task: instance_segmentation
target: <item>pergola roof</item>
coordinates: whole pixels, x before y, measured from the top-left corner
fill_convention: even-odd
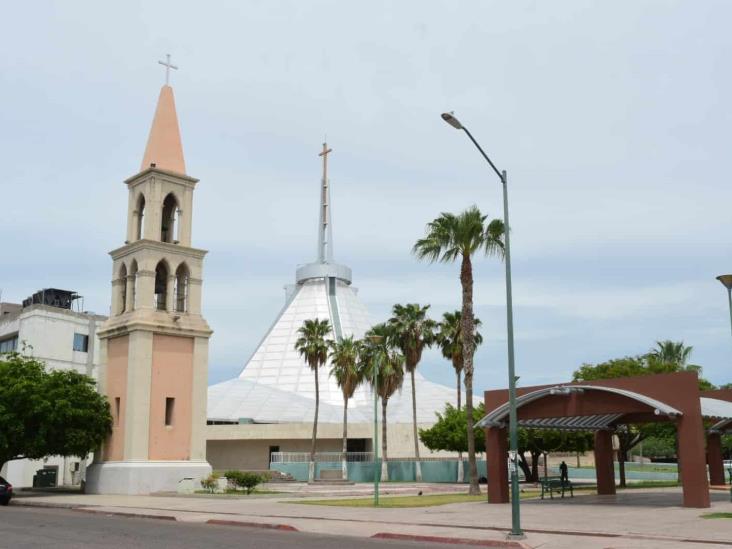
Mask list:
[[[639,393],[619,388],[590,385],[569,384],[547,387],[516,397],[517,409],[536,400],[549,396],[577,393],[588,391],[599,391],[617,394],[639,402],[653,409],[655,414],[670,417],[682,415],[680,411],[660,401]],[[576,430],[598,430],[611,429],[624,413],[527,419],[519,419],[519,426],[526,428]],[[732,430],[732,402],[706,397],[700,397],[701,413],[704,418],[720,420],[710,429],[720,431]],[[509,403],[504,403],[477,422],[475,427],[504,427],[507,423],[509,412]]]
[[[587,391],[599,391],[617,394],[631,399],[653,408],[655,415],[663,415],[671,417],[681,415],[680,411],[662,402],[645,395],[619,388],[589,385],[574,385],[561,385],[543,388],[520,396],[516,398],[516,406],[519,408],[533,401],[549,396],[576,393]],[[577,416],[519,420],[519,425],[528,428],[546,428],[572,430],[600,430],[609,428],[624,414],[605,414],[601,415]],[[489,413],[477,423],[476,427],[482,428],[496,426],[501,427],[506,424],[509,413],[509,403],[505,403]]]
[[[732,431],[732,402],[706,397],[700,397],[702,414],[706,418],[717,419],[718,421],[709,429],[712,431]]]

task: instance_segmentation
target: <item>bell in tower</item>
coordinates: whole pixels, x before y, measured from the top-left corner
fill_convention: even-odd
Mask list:
[[[206,477],[212,470],[205,457],[205,444],[208,344],[212,331],[201,314],[201,291],[205,251],[191,246],[193,192],[198,180],[187,175],[172,88],[168,84],[167,72],[173,67],[168,59],[166,65],[166,83],[161,89],[140,172],[125,181],[128,191],[127,236],[124,245],[110,252],[113,261],[111,315],[98,332],[101,344],[100,390],[108,397],[113,417],[113,431],[87,473],[87,491],[91,493],[126,494],[144,494],[161,491],[175,491],[180,479]]]

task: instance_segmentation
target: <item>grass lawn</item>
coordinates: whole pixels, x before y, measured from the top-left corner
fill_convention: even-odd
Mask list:
[[[486,501],[487,497],[485,493],[477,496],[471,496],[467,494],[462,493],[458,494],[431,494],[420,496],[388,496],[380,497],[379,507],[390,508],[413,507],[425,507],[442,505],[454,503],[477,502]],[[373,497],[366,497],[364,498],[338,499],[318,500],[306,500],[287,502],[297,504],[354,507],[373,507]]]
[[[732,519],[732,513],[726,512],[718,512],[716,513],[710,513],[702,515],[701,514],[701,518],[708,519]]]
[[[487,495],[483,493],[477,496],[473,496],[463,493],[452,493],[450,494],[431,494],[419,496],[384,496],[380,497],[379,507],[388,508],[399,508],[430,507],[455,503],[478,502],[487,502]],[[344,499],[310,500],[291,501],[285,502],[298,504],[352,507],[373,507],[373,496]],[[533,490],[521,493],[521,499],[539,497],[539,492]]]

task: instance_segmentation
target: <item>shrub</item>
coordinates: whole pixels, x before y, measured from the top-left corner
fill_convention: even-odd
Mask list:
[[[211,473],[208,477],[201,479],[200,483],[203,489],[213,494],[218,484],[217,482],[220,475],[216,473]]]
[[[256,486],[266,480],[262,475],[256,473],[231,470],[233,471],[227,471],[224,476],[228,479],[230,485],[232,485],[236,489],[241,488],[245,490],[248,495],[256,488]]]

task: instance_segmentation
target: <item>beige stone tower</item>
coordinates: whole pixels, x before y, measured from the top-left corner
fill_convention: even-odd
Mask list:
[[[93,465],[87,470],[87,491],[94,493],[141,494],[174,489],[182,478],[201,478],[212,471],[205,457],[208,340],[212,332],[201,314],[202,264],[206,251],[191,247],[193,191],[198,180],[186,175],[182,148],[172,88],[166,84],[161,90],[140,172],[125,181],[129,191],[126,241],[123,246],[110,252],[113,262],[111,315],[98,332],[102,343],[100,389],[108,397],[114,420],[113,431]]]

